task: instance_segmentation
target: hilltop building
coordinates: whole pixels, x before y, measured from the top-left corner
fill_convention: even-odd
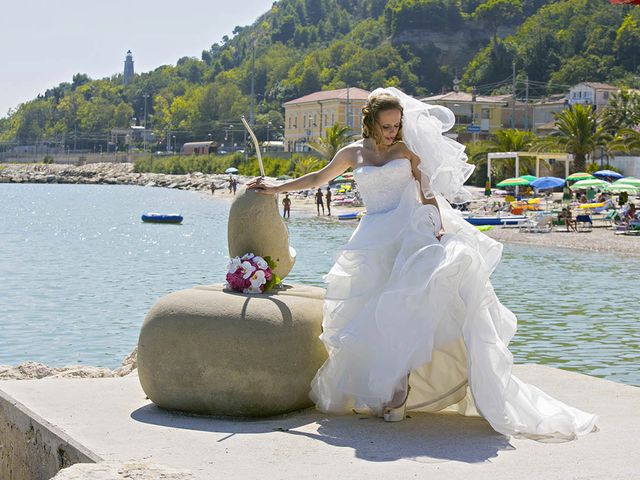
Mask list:
[[[359,135],[361,131],[362,111],[370,92],[356,87],[316,92],[284,103],[285,115],[284,147],[286,152],[300,152],[309,151],[309,142],[324,136],[326,129],[337,123],[349,126],[353,134]]]
[[[128,50],[126,56],[124,63],[124,67],[123,84],[128,85],[132,80],[134,76],[134,63],[131,50]]]

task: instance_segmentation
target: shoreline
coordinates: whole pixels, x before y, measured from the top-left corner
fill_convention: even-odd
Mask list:
[[[54,164],[2,164],[0,171],[0,183],[50,183],[130,185],[173,188],[198,192],[210,198],[231,201],[234,196],[228,189],[228,174],[204,174],[199,172],[179,175],[152,173],[133,173],[133,163],[95,163],[81,166]],[[593,228],[591,232],[580,233],[552,231],[548,233],[525,233],[516,228],[495,227],[485,233],[492,238],[503,243],[509,243],[542,247],[566,248],[585,251],[615,253],[640,257],[640,238],[616,234],[608,228]],[[312,198],[302,198],[292,194],[291,212],[293,216],[311,217],[317,215],[315,204]],[[340,214],[365,210],[365,207],[340,206],[332,205],[332,216],[326,216],[337,222]],[[239,180],[240,190],[251,177],[234,175]],[[216,186],[215,192],[212,196],[210,188],[212,181]],[[482,189],[471,188],[477,195],[481,195]],[[278,210],[282,215],[282,205],[278,204]],[[496,198],[499,202],[504,199]]]

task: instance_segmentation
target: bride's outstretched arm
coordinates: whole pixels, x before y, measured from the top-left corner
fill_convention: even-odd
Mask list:
[[[419,157],[409,150],[407,149],[406,155],[410,159],[411,163],[412,171],[414,177],[417,181],[419,185],[421,184],[422,174],[418,167],[421,161]],[[425,205],[433,205],[438,211],[440,216],[440,211],[437,200],[435,196],[425,197],[422,188],[419,188],[419,194],[421,203]],[[444,230],[441,215],[440,217],[440,230],[436,232],[436,236],[439,240],[444,234]]]
[[[276,194],[284,192],[302,190],[320,186],[327,183],[344,172],[349,168],[353,166],[352,155],[349,147],[345,147],[337,153],[335,157],[324,167],[316,172],[312,172],[295,179],[276,185],[268,183],[263,177],[258,177],[251,180],[247,183],[247,188],[255,189],[258,193],[271,194]]]

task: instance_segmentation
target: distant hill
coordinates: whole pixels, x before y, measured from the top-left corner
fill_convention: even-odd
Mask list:
[[[546,94],[587,79],[638,87],[639,7],[612,5],[606,0],[322,0],[280,0],[250,26],[234,28],[233,36],[194,57],[180,58],[175,66],[164,66],[135,76],[133,82],[123,87],[121,73],[105,79],[92,80],[82,74],[46,91],[44,95],[19,106],[8,118],[0,119],[0,141],[25,144],[45,141],[84,149],[106,141],[110,128],[127,126],[133,116],[143,125],[146,103],[147,125],[153,128],[160,147],[168,135],[176,137],[178,143],[209,137],[221,141],[234,130],[228,127],[250,110],[252,52],[255,52],[254,84],[257,134],[263,137],[270,126],[273,137],[283,123],[281,103],[317,90],[354,86],[370,89],[380,86],[397,86],[414,95],[424,95],[450,89],[457,75],[464,89],[476,85],[480,93],[500,92],[511,87],[512,61],[516,64],[518,79],[529,77],[534,95]]]

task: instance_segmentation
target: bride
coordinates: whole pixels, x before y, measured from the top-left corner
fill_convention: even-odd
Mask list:
[[[501,434],[540,439],[571,439],[594,430],[597,417],[564,404],[512,375],[513,359],[507,347],[516,330],[516,317],[498,301],[489,278],[501,258],[502,245],[486,236],[465,221],[449,204],[467,202],[471,196],[462,186],[475,167],[467,163],[463,146],[442,134],[454,125],[454,113],[443,107],[427,105],[393,88],[372,91],[363,110],[362,138],[341,149],[325,168],[275,186],[258,177],[246,185],[265,195],[320,186],[352,168],[367,211],[327,276],[322,338],[329,356],[312,381],[311,396],[321,411],[337,413],[369,412],[391,422],[404,419],[406,409],[433,412],[448,409],[464,414],[481,414]]]

